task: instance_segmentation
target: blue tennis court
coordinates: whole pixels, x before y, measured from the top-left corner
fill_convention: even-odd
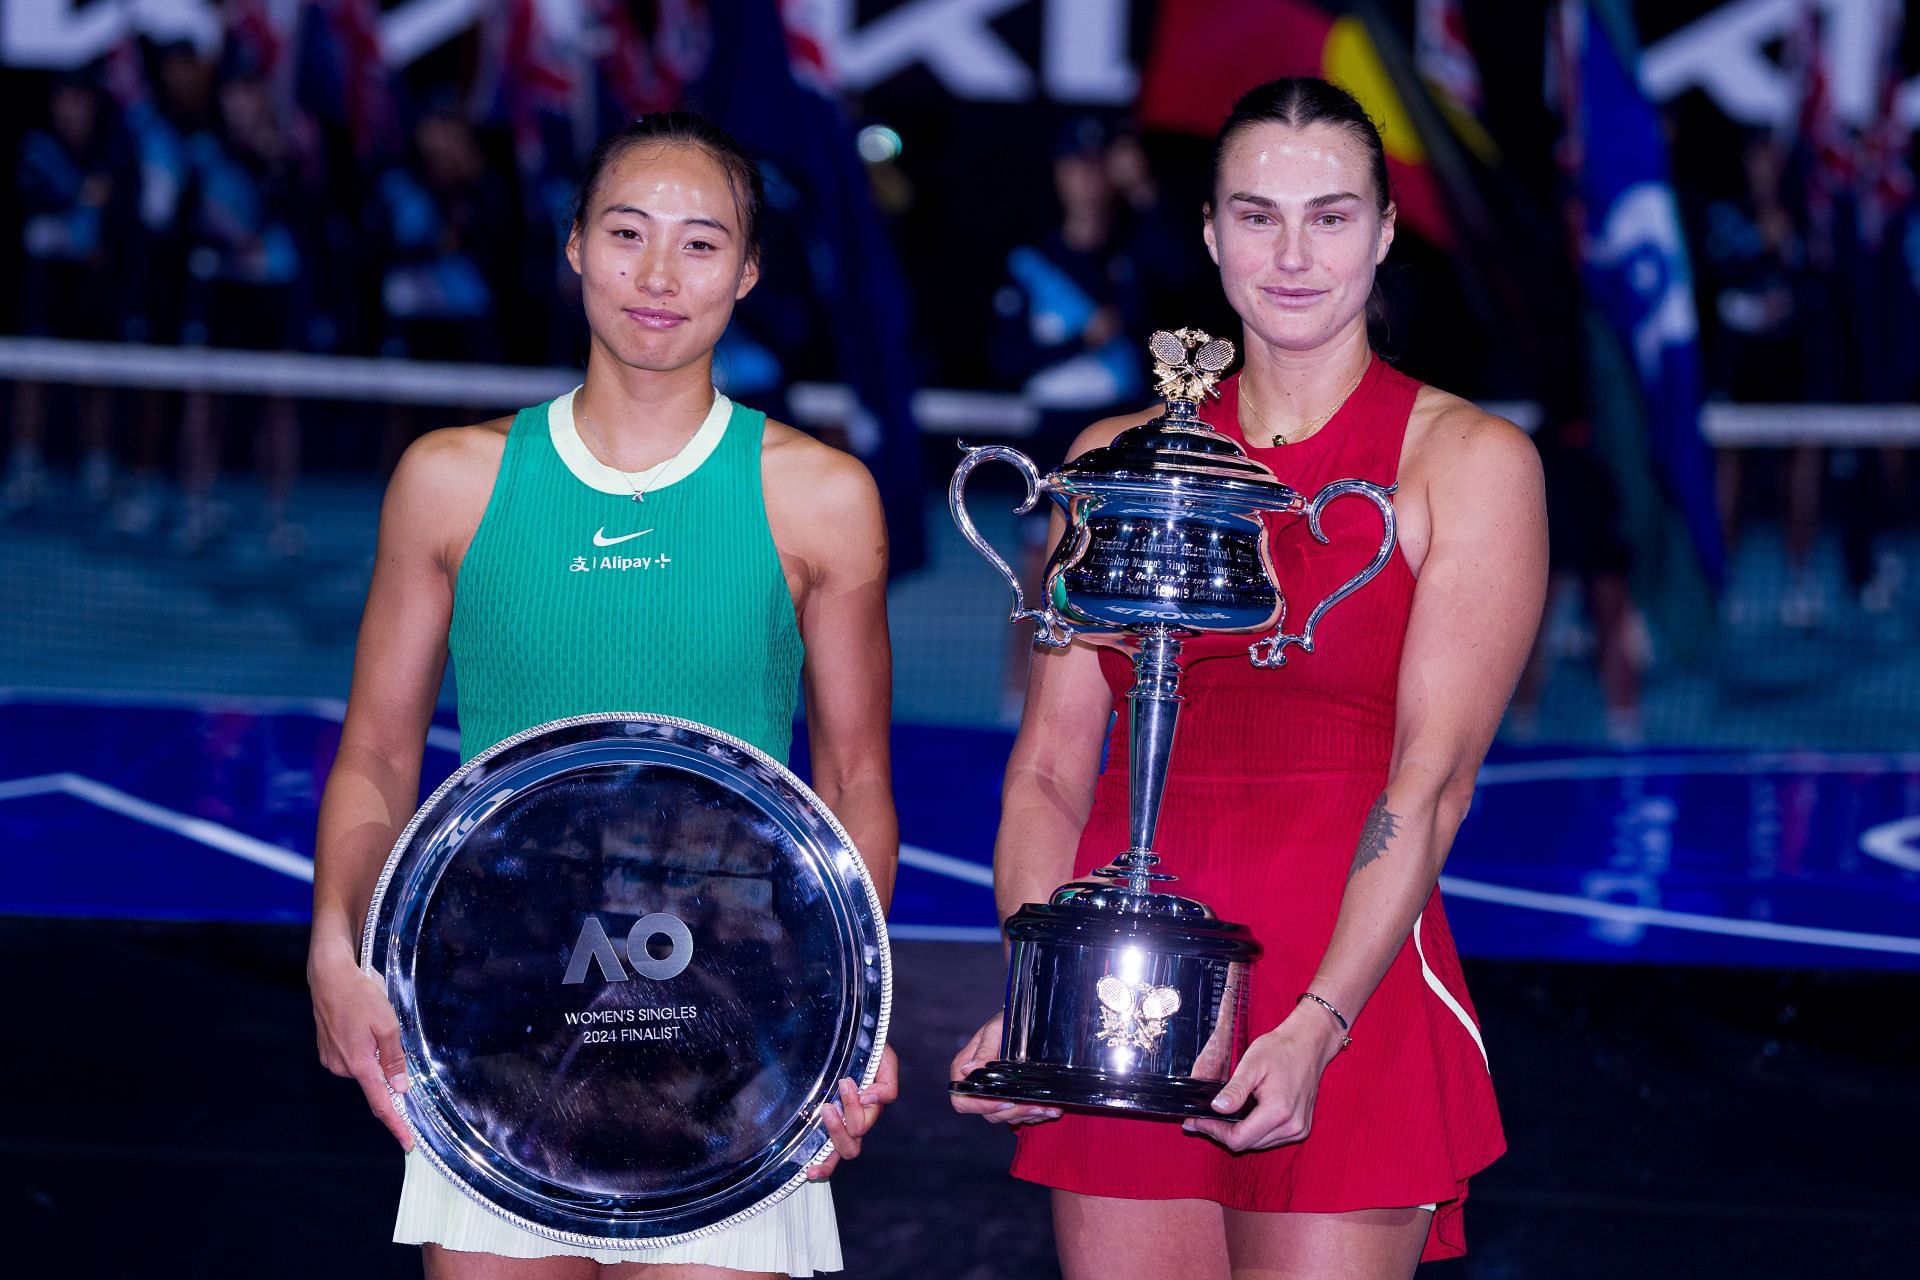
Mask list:
[[[1496,747],[1443,881],[1462,951],[1488,958],[1816,968],[1920,968],[1920,753],[1755,752],[1578,754]],[[332,700],[94,699],[18,694],[0,700],[0,907],[8,915],[294,923],[307,919],[315,806],[338,741],[342,704]],[[1012,737],[1007,731],[904,725],[895,729],[896,784],[904,847],[891,927],[904,940],[989,940],[995,936],[990,867],[1000,774]],[[457,734],[441,723],[430,733],[422,785],[429,788],[457,764]]]

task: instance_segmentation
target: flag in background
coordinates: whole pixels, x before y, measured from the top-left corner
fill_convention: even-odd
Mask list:
[[[1419,75],[1432,87],[1470,114],[1478,115],[1482,106],[1482,86],[1479,70],[1467,41],[1462,0],[1416,0],[1414,58]]]
[[[1239,96],[1254,85],[1279,77],[1306,75],[1325,77],[1350,91],[1380,127],[1400,223],[1440,248],[1453,248],[1457,233],[1412,114],[1366,23],[1357,15],[1336,16],[1309,0],[1161,0],[1149,57],[1142,76],[1138,115],[1146,127],[1212,137]]]
[[[399,148],[401,127],[382,42],[379,8],[375,0],[327,0],[328,26],[337,43],[348,100],[347,123],[357,151],[363,156],[390,154]]]
[[[484,11],[481,64],[473,89],[474,117],[482,121],[504,121],[511,131],[520,169],[534,187],[571,168],[575,146],[573,113],[580,72],[576,50],[566,48],[546,20],[538,0],[503,0]]]
[[[789,64],[796,81],[817,92],[830,95],[839,91],[827,51],[826,29],[831,16],[824,10],[823,0],[780,0],[780,13],[786,36]]]
[[[380,14],[375,0],[307,0],[297,24],[295,83],[297,101],[319,121],[344,129],[357,156],[363,160],[391,156],[400,148],[400,118],[383,52],[379,24]]]
[[[230,0],[223,12],[223,50],[228,59],[252,74],[271,79],[280,74],[286,39],[276,15],[263,0]]]
[[[1480,70],[1468,40],[1463,0],[1417,0],[1412,60],[1414,72],[1452,132],[1485,170],[1504,169],[1506,163],[1496,142],[1482,122],[1486,103]],[[1453,209],[1459,212],[1459,179],[1443,171],[1441,175]],[[1379,34],[1383,19],[1375,18],[1372,28]]]
[[[1692,281],[1660,120],[1637,80],[1638,51],[1627,14],[1602,0],[1564,0],[1557,14],[1568,144],[1564,156],[1585,223],[1578,247],[1588,301],[1618,340],[1638,381],[1647,460],[1669,505],[1677,512],[1706,579],[1717,588],[1725,575],[1725,557],[1715,499],[1711,456],[1700,430],[1701,380],[1698,324]]]
[[[314,119],[299,96],[299,67],[294,63],[291,27],[301,22],[301,11],[269,4],[267,0],[231,0],[221,11],[221,60],[226,73],[257,78],[266,85],[280,126],[285,132],[294,154],[304,164],[310,165],[319,147]]]
[[[814,87],[825,68],[807,65],[805,81],[797,76],[792,54],[806,41],[790,42],[778,0],[709,0],[713,29],[728,36],[716,40],[708,67],[692,90],[693,100],[769,169],[769,188],[789,190],[787,213],[804,248],[823,325],[830,333],[839,376],[854,393],[858,405],[848,426],[849,443],[875,476],[886,511],[893,573],[905,572],[922,564],[925,556],[920,442],[912,411],[911,315],[907,285],[889,233],[872,198],[870,179],[856,149],[853,133],[837,102]]]
[[[129,24],[116,39],[106,54],[102,69],[102,85],[122,111],[149,105],[151,96],[136,30]]]
[[[621,121],[648,112],[670,109],[679,102],[689,81],[696,77],[709,55],[711,40],[704,0],[661,0],[655,7],[655,24],[651,36],[640,29],[627,0],[586,0],[584,45],[595,72],[597,134],[617,126]]]
[[[1861,237],[1868,250],[1878,250],[1915,197],[1915,178],[1909,158],[1913,135],[1902,110],[1903,78],[1901,52],[1905,15],[1902,0],[1877,0],[1880,47],[1875,113],[1859,140],[1859,217]]]
[[[1802,0],[1796,22],[1786,40],[1785,61],[1798,87],[1798,99],[1784,143],[1800,175],[1805,197],[1807,251],[1816,264],[1831,265],[1834,257],[1834,219],[1836,206],[1854,184],[1856,155],[1834,107],[1820,8],[1814,0]]]

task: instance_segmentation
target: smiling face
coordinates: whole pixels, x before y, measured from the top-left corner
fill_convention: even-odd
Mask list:
[[[698,147],[667,143],[631,145],[606,165],[592,191],[582,222],[575,228],[567,246],[568,260],[582,279],[582,300],[595,345],[629,367],[657,372],[675,371],[709,355],[728,324],[734,304],[758,282],[758,266],[749,256],[736,194],[722,165]]]
[[[1383,216],[1366,146],[1348,128],[1322,123],[1300,127],[1260,122],[1243,128],[1231,137],[1219,165],[1218,180],[1204,234],[1208,250],[1219,267],[1226,298],[1252,334],[1272,346],[1301,352],[1317,349],[1363,320],[1377,265],[1384,260],[1394,234],[1393,210]]]

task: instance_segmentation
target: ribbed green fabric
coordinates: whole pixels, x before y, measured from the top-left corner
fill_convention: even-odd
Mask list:
[[[643,502],[595,489],[570,470],[553,444],[551,403],[522,410],[512,424],[489,505],[459,569],[449,641],[455,672],[463,760],[521,730],[560,717],[608,711],[648,712],[691,719],[740,737],[782,761],[787,758],[803,648],[790,595],[768,525],[762,493],[761,454],[764,414],[734,405],[718,445],[691,475],[646,492]]]

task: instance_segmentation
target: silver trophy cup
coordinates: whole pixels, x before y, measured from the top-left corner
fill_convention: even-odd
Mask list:
[[[1065,884],[1044,904],[1027,904],[1005,924],[1012,950],[1001,1057],[951,1086],[956,1094],[1170,1117],[1214,1115],[1210,1103],[1244,1051],[1249,970],[1262,951],[1245,926],[1221,920],[1205,903],[1155,889],[1175,877],[1161,870],[1152,844],[1181,705],[1179,656],[1184,640],[1202,633],[1263,633],[1248,650],[1258,668],[1284,667],[1289,646],[1311,653],[1319,619],[1384,568],[1396,544],[1392,489],[1352,478],[1329,483],[1309,501],[1197,416],[1197,408],[1233,358],[1233,344],[1192,330],[1155,333],[1150,344],[1165,413],[1041,477],[1030,458],[1007,446],[969,447],[950,484],[950,508],[963,535],[1006,579],[1013,591],[1012,621],[1033,620],[1039,644],[1062,648],[1077,639],[1130,654],[1130,845],[1089,881]],[[1371,562],[1312,609],[1298,632],[1285,630],[1287,603],[1270,558],[1268,515],[1305,516],[1311,535],[1323,545],[1322,515],[1330,503],[1349,496],[1371,500],[1383,516],[1383,537]],[[1067,528],[1045,571],[1041,607],[1030,609],[1016,573],[977,531],[963,500],[972,471],[989,460],[1010,463],[1027,481],[1022,514],[1046,496],[1059,506]]]

